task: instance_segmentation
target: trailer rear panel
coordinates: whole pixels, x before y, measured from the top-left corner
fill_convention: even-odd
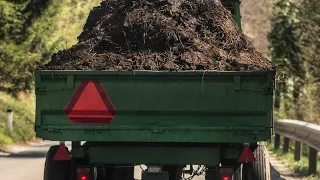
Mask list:
[[[118,142],[191,142],[214,143],[233,143],[254,142],[269,139],[272,133],[273,123],[272,119],[274,82],[274,71],[256,72],[228,72],[206,71],[178,72],[159,72],[141,71],[127,72],[105,71],[36,71],[36,117],[35,128],[37,137],[49,140],[70,141],[95,141]],[[94,113],[95,106],[106,102],[110,113],[104,114],[103,109],[96,108]],[[101,116],[105,117],[110,123],[103,120]],[[95,116],[100,118],[91,121]],[[73,107],[75,112],[71,112]]]

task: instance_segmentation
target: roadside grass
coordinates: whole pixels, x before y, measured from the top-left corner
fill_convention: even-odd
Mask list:
[[[58,41],[59,41],[58,47],[55,47],[57,51],[60,50],[70,48],[70,47],[78,42],[77,38],[81,33],[91,10],[95,7],[100,5],[101,0],[89,0],[85,1],[69,0],[65,0],[61,3],[63,3],[62,8],[63,6],[61,13],[60,13],[58,22],[56,30],[53,34],[51,38],[53,42]]]
[[[0,148],[13,143],[17,144],[32,140],[34,139],[35,135],[33,126],[34,124],[34,118],[35,114],[34,109],[35,101],[35,97],[33,93],[25,94],[18,95],[18,99],[13,98],[13,97],[3,92],[0,92]],[[6,122],[7,116],[7,108],[12,108],[13,112],[13,131],[11,132],[8,130]]]
[[[317,167],[317,175],[313,176],[308,176],[308,154],[307,149],[304,145],[300,161],[296,162],[294,159],[294,143],[290,141],[289,152],[284,154],[283,149],[283,143],[281,143],[279,148],[277,149],[274,148],[274,136],[272,139],[272,143],[265,143],[265,144],[270,151],[277,155],[277,157],[279,160],[288,164],[292,171],[300,177],[301,177],[305,180],[319,180],[320,178],[320,163],[318,160]],[[283,142],[283,137],[281,137],[281,142]]]

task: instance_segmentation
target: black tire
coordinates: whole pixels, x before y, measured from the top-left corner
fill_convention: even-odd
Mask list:
[[[270,169],[270,164],[269,155],[268,151],[266,147],[262,145],[258,145],[258,146],[254,152],[255,158],[256,156],[257,161],[244,164],[243,173],[246,178],[246,180],[271,180]]]
[[[70,174],[70,161],[53,161],[53,158],[59,147],[60,146],[51,146],[47,154],[44,169],[44,180],[69,180]]]
[[[245,180],[254,180],[252,177],[252,164],[250,163],[244,163],[242,166],[242,179]]]
[[[244,166],[240,165],[242,166],[239,166],[237,170],[234,172],[233,176],[233,180],[242,180],[242,167]]]

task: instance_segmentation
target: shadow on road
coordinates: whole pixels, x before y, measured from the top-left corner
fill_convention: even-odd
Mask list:
[[[8,154],[1,155],[0,153],[0,158],[42,158],[46,157],[46,152],[28,151],[23,151],[25,152],[17,153],[13,153],[6,155]]]
[[[271,165],[270,166],[271,170],[270,168],[271,174],[271,180],[285,180],[287,179],[282,178],[280,173]]]

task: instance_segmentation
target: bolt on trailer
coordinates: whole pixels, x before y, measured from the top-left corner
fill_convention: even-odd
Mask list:
[[[270,180],[270,168],[267,149],[257,142],[269,140],[273,132],[273,99],[275,84],[275,71],[265,71],[233,72],[227,71],[190,71],[176,72],[142,71],[125,72],[111,71],[39,70],[35,72],[36,82],[36,115],[35,128],[36,136],[46,140],[59,141],[58,145],[50,147],[47,154],[44,172],[44,180],[134,180],[134,168],[144,164],[146,168],[141,171],[141,180],[170,180],[191,179],[202,174],[206,180]],[[241,28],[239,0],[223,1],[234,15]],[[71,142],[71,147],[66,147],[66,142]]]

